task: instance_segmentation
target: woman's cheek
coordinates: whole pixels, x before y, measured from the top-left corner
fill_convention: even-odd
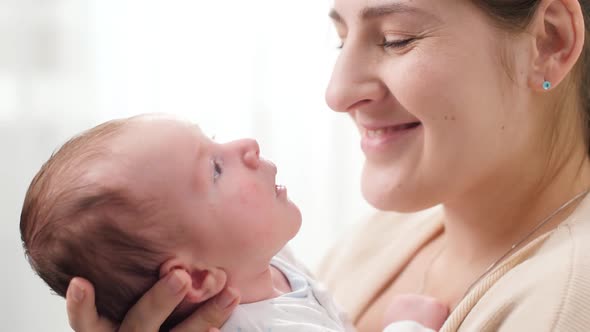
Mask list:
[[[418,118],[419,120],[424,121],[448,118],[453,116],[446,105],[451,101],[452,96],[458,92],[453,90],[456,85],[457,75],[447,68],[452,64],[437,63],[438,59],[424,56],[416,56],[404,62],[404,66],[401,67],[396,80],[392,83],[395,97],[404,109]],[[393,72],[389,77],[394,77]]]

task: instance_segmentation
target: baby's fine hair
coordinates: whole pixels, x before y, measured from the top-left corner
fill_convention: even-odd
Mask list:
[[[95,286],[97,313],[115,322],[121,322],[128,309],[159,279],[160,264],[167,259],[160,247],[141,231],[130,231],[130,227],[157,215],[155,202],[135,196],[125,185],[126,181],[101,181],[96,175],[99,168],[117,165],[123,156],[115,156],[107,144],[122,133],[129,119],[111,121],[93,128],[69,140],[50,157],[33,179],[26,194],[21,214],[20,223],[21,238],[27,259],[34,270],[58,295],[65,297],[69,282],[76,276],[86,278]]]

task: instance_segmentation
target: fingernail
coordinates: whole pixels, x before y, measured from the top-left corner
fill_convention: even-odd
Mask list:
[[[179,277],[176,271],[173,271],[170,276],[169,276],[167,281],[167,285],[172,293],[175,294],[179,293],[183,288],[184,284],[183,280]]]
[[[83,298],[84,298],[85,294],[84,290],[75,284],[75,283],[71,285],[72,298],[73,296],[74,301],[79,303],[82,302]]]
[[[224,309],[228,308],[238,297],[238,294],[236,290],[228,287],[217,297],[216,302],[219,308]]]

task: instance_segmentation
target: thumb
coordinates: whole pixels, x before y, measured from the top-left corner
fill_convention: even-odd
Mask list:
[[[95,305],[95,296],[92,284],[86,280],[81,278],[73,278],[70,282],[66,295],[66,307],[70,326],[74,331],[95,332],[111,332],[115,330],[115,326],[107,320],[99,317]]]
[[[175,327],[172,331],[175,332],[215,331],[224,324],[239,303],[240,297],[238,292],[236,289],[228,287],[220,293],[200,306],[194,313],[181,323]]]

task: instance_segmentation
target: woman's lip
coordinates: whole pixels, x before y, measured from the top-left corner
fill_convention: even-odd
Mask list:
[[[408,123],[398,124],[387,127],[379,127],[376,129],[363,128],[361,146],[366,155],[371,155],[375,154],[376,158],[382,153],[383,149],[389,149],[395,146],[396,143],[422,127],[420,122],[406,122]]]
[[[392,124],[384,125],[364,125],[362,124],[360,125],[364,132],[365,133],[368,131],[391,130],[395,130],[404,129],[405,127],[412,126],[416,126],[421,124],[421,122],[417,121],[408,121],[406,122],[400,122]]]

